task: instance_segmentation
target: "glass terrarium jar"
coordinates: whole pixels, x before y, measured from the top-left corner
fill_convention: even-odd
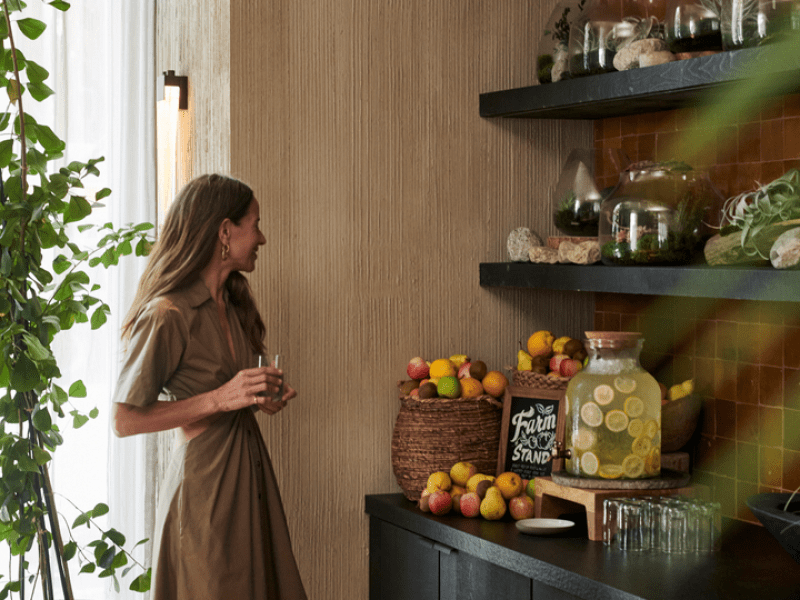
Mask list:
[[[613,191],[614,185],[603,187],[601,181],[611,178],[615,181],[619,179],[619,173],[629,166],[630,160],[622,150],[613,148],[597,149],[580,148],[571,151],[564,165],[552,196],[554,225],[563,233],[570,236],[593,237],[598,236],[598,230],[601,202]]]
[[[569,32],[572,25],[581,14],[587,0],[560,0],[549,17],[546,26],[539,43],[537,57],[537,78],[540,83],[548,83],[569,77],[568,64]]]
[[[598,241],[601,248],[601,261],[609,265],[684,264],[692,263],[701,254],[704,244],[714,228],[718,227],[723,199],[722,195],[709,179],[707,173],[680,162],[642,162],[633,165],[620,175],[620,182],[612,194],[601,205]]]
[[[730,0],[730,6],[722,23],[722,38],[724,50],[732,50],[756,46],[776,40],[793,31],[800,31],[800,0]]]
[[[712,51],[723,51],[722,40],[722,24],[730,10],[731,0],[668,0],[666,20],[666,38],[670,51],[680,53]]]
[[[614,479],[641,479],[660,476],[661,430],[661,395],[658,383],[640,364],[639,357],[644,341],[640,333],[598,332],[586,332],[585,346],[589,355],[587,365],[570,380],[566,390],[565,446],[571,457],[564,462],[567,473],[580,477]]]

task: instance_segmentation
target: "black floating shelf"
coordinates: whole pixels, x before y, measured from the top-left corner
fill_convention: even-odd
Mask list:
[[[797,302],[800,298],[800,271],[778,270],[768,267],[712,267],[703,265],[691,266],[613,266],[601,265],[543,264],[504,262],[502,263],[480,263],[480,285],[484,287],[503,287],[526,288],[589,292],[601,292],[650,295],[772,301],[784,301]]]
[[[800,92],[800,66],[795,59],[772,60],[766,49],[745,49],[689,59],[654,66],[560,81],[555,83],[484,93],[480,95],[480,116],[549,119],[596,119],[660,111],[696,105],[707,100],[709,93],[748,78],[755,74],[774,73],[773,81],[780,83],[780,89],[771,90],[773,95]]]

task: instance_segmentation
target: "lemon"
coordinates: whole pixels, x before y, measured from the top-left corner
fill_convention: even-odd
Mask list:
[[[614,381],[614,387],[619,391],[624,394],[630,394],[635,390],[637,385],[636,380],[631,378],[622,376],[617,376]]]
[[[681,385],[681,386],[687,395],[693,393],[694,389],[694,384],[693,379],[692,379],[684,381]]]
[[[639,397],[635,396],[630,396],[625,400],[624,407],[624,411],[629,417],[634,418],[638,417],[642,415],[644,411],[644,403]]]
[[[530,336],[527,342],[527,348],[528,352],[531,356],[546,355],[552,352],[552,346],[555,339],[551,332],[544,330],[536,332]]]
[[[584,452],[580,459],[580,469],[586,474],[592,476],[598,473],[599,462],[597,456],[592,452]]]
[[[645,470],[648,475],[656,475],[660,473],[661,462],[660,457],[660,448],[655,447],[650,450],[650,452],[645,460]]]
[[[462,364],[469,361],[468,355],[464,354],[455,354],[450,356],[449,360],[453,363],[457,370],[459,368],[463,365]]]
[[[457,373],[457,369],[453,362],[450,359],[445,358],[441,359],[436,359],[430,364],[429,375],[431,379],[437,379],[448,376],[455,376]]]
[[[599,406],[593,402],[588,402],[582,406],[580,412],[582,420],[588,425],[592,427],[597,427],[601,425],[603,421],[603,413]]]
[[[652,447],[651,439],[646,436],[640,436],[634,440],[631,446],[632,453],[636,455],[642,457],[646,457],[649,453]]]
[[[450,489],[452,482],[449,474],[443,471],[439,471],[431,474],[428,479],[426,489],[431,493],[438,490],[442,490],[446,491]]]
[[[453,483],[459,486],[466,487],[470,478],[477,473],[477,469],[474,464],[464,461],[460,461],[452,466],[450,472],[450,478]]]
[[[597,386],[594,390],[593,395],[596,402],[601,405],[608,405],[614,398],[614,390],[608,384],[602,384]]]
[[[593,447],[596,441],[596,435],[592,431],[585,428],[579,428],[578,431],[573,433],[572,440],[575,447],[580,450],[587,450]]]
[[[677,400],[684,397],[688,395],[688,393],[682,384],[675,384],[669,388],[668,393],[668,398],[672,401]]]
[[[630,454],[623,460],[622,469],[626,477],[633,478],[637,478],[641,476],[644,471],[644,461],[640,455]]]
[[[644,425],[644,434],[649,438],[653,439],[659,431],[659,425],[655,420],[651,419],[646,421]]]
[[[563,336],[558,338],[553,341],[552,348],[553,353],[560,354],[564,353],[564,347],[566,343],[570,341],[571,338],[568,336]]]
[[[616,409],[608,412],[605,417],[605,424],[608,429],[613,432],[619,432],[627,429],[629,422],[628,416],[621,410]]]
[[[598,470],[598,474],[602,477],[606,479],[616,479],[622,477],[623,469],[621,465],[611,464],[605,464],[600,466]]]
[[[643,420],[636,418],[630,420],[628,427],[628,432],[630,436],[634,438],[638,438],[643,433],[644,429],[644,425]]]

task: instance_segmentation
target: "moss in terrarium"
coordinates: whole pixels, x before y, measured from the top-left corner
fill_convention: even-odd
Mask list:
[[[590,75],[607,73],[617,71],[613,66],[613,62],[616,52],[607,48],[602,53],[602,61],[601,58],[601,51],[598,49],[589,51],[588,53],[573,55],[570,62],[570,74]]]
[[[537,78],[540,83],[552,83],[552,68],[555,63],[552,55],[545,54],[538,56],[537,62]]]
[[[596,201],[587,200],[579,202],[573,191],[569,191],[560,202],[554,214],[554,223],[559,230],[570,235],[585,237],[593,237],[598,235],[600,203],[607,194],[603,194],[603,198]]]
[[[706,19],[700,19],[695,22],[691,31],[688,26],[680,26],[678,35],[669,41],[669,50],[676,53],[704,51],[722,51],[722,34],[720,28],[720,21],[716,18],[708,18]]]

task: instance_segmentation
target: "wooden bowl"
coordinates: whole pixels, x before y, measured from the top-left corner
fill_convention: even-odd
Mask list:
[[[689,440],[695,431],[703,404],[702,398],[694,393],[679,399],[668,402],[661,407],[662,420],[661,429],[661,453],[678,452]]]

